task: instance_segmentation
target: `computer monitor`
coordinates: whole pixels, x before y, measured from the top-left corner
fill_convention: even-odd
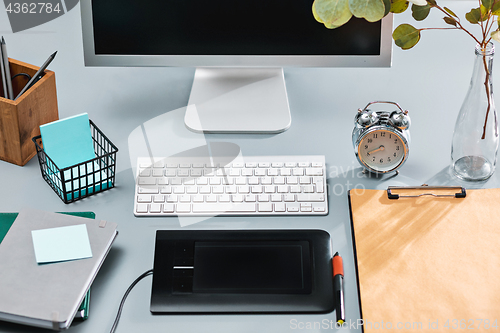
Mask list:
[[[380,22],[370,23],[362,19],[352,18],[350,22],[338,29],[328,29],[314,19],[311,9],[312,0],[117,0],[81,0],[81,6],[85,65],[90,66],[164,66],[197,67],[185,118],[186,125],[192,130],[202,132],[253,132],[274,133],[286,130],[291,125],[291,120],[283,68],[290,67],[386,67],[391,66],[392,46],[392,14]]]

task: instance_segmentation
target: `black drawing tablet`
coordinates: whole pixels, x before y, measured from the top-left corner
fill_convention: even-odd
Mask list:
[[[226,230],[185,230],[179,231],[159,230],[156,236],[153,282],[150,311],[154,314],[169,313],[325,313],[333,311],[334,307],[331,258],[332,254],[329,233],[319,230],[244,230],[240,231]]]

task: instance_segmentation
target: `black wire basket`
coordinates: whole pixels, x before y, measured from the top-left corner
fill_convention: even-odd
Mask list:
[[[89,120],[96,158],[62,169],[59,169],[50,157],[44,152],[41,136],[37,136],[31,139],[35,144],[42,176],[49,185],[60,198],[67,204],[109,189],[115,186],[116,162],[116,155],[118,149],[102,132],[91,120]]]

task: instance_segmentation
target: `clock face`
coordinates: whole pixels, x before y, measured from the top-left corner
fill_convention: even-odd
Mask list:
[[[379,172],[386,172],[391,171],[398,167],[403,161],[407,153],[405,144],[400,136],[393,132],[388,130],[377,130],[367,133],[361,140],[358,147],[358,157],[363,164],[374,171]]]

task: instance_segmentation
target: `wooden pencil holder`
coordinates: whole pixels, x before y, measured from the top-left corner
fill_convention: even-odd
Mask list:
[[[39,126],[59,119],[58,113],[55,78],[55,73],[45,69],[45,75],[22,95],[16,101],[0,97],[0,159],[12,163],[23,166],[36,154],[36,150],[31,140],[35,136],[40,135]],[[11,76],[21,73],[25,73],[32,76],[38,71],[39,67],[9,58]],[[27,77],[21,76],[17,76],[12,82],[14,97],[20,92],[28,81]],[[0,91],[4,90],[0,79]]]

